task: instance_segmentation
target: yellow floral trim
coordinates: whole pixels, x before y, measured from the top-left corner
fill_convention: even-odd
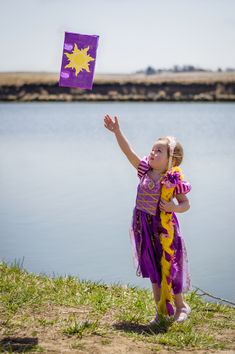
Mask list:
[[[161,223],[163,227],[167,232],[167,234],[160,234],[160,241],[162,245],[163,252],[161,260],[162,279],[161,284],[161,295],[160,300],[158,306],[158,312],[165,315],[174,315],[173,304],[172,282],[171,275],[171,269],[174,252],[171,247],[173,240],[174,236],[173,213],[169,212],[161,211],[160,214]],[[183,180],[183,176],[182,171],[178,166],[171,168],[161,179],[162,186],[161,195],[161,199],[162,199],[168,202],[173,198],[175,188],[177,183],[181,180]],[[167,176],[172,175],[177,172],[178,175],[178,182],[170,184],[165,183],[163,179],[168,180]],[[171,260],[169,262],[166,257],[166,253],[170,256]]]

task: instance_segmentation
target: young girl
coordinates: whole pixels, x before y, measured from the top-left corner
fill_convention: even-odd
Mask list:
[[[131,233],[131,237],[133,242],[138,275],[149,278],[152,284],[153,293],[157,308],[156,316],[151,322],[152,325],[158,321],[158,314],[173,316],[175,321],[182,322],[186,320],[191,310],[188,304],[184,301],[183,294],[191,288],[186,249],[183,239],[180,233],[178,221],[175,213],[182,213],[186,211],[190,208],[189,202],[186,194],[190,191],[191,187],[189,183],[183,180],[182,172],[179,166],[183,158],[183,149],[179,142],[176,142],[175,137],[167,137],[159,138],[153,145],[149,154],[141,160],[130,146],[127,140],[120,130],[119,123],[117,117],[112,118],[107,114],[104,119],[104,126],[109,130],[114,133],[117,141],[121,149],[129,161],[137,170],[138,176],[140,180],[137,190],[136,204],[134,209]],[[176,310],[174,313],[173,302],[175,303]],[[178,202],[174,202],[174,197]]]

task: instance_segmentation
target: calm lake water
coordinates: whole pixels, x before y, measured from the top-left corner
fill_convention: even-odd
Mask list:
[[[235,300],[235,255],[234,199],[235,195],[235,103],[36,103],[12,104],[0,103],[0,258],[6,262],[23,261],[23,267],[33,272],[60,275],[70,274],[85,279],[110,283],[121,283],[149,287],[149,280],[136,277],[132,259],[129,231],[138,180],[134,169],[128,162],[117,146],[114,135],[103,128],[103,115],[107,113],[118,115],[123,130],[137,153],[141,156],[147,154],[156,138],[165,135],[174,135],[181,141],[185,151],[185,158],[182,166],[186,179],[191,182],[193,187],[190,193],[191,209],[186,213],[178,215],[188,252],[189,262],[193,285],[229,300]]]

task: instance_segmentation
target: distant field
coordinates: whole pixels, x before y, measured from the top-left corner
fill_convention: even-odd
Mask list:
[[[124,84],[128,82],[135,83],[144,83],[148,84],[157,83],[169,82],[174,83],[188,83],[186,84],[195,83],[212,83],[219,82],[224,83],[235,82],[235,72],[194,72],[190,73],[164,73],[152,75],[136,74],[97,74],[95,77],[95,83],[99,84],[108,83],[115,83]],[[6,73],[2,72],[0,75],[0,86],[21,86],[24,84],[47,84],[51,83],[54,84],[59,81],[59,73],[29,72],[25,73],[17,72],[12,72]]]
[[[68,87],[61,87],[58,85],[59,77],[59,73],[41,73],[37,72],[17,73],[0,73],[0,101],[19,101],[23,102],[36,101],[203,101],[212,102],[216,101],[231,102],[235,102],[235,72],[203,72],[181,73],[164,73],[152,75],[136,74],[96,74],[95,81],[92,90],[88,90]]]

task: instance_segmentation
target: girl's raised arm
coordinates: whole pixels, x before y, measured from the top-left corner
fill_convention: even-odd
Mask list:
[[[117,141],[121,149],[126,156],[130,163],[137,169],[139,165],[140,161],[140,159],[132,149],[129,144],[127,140],[121,131],[119,125],[118,118],[114,116],[114,121],[109,115],[105,115],[104,120],[104,126],[109,130],[114,133]]]

